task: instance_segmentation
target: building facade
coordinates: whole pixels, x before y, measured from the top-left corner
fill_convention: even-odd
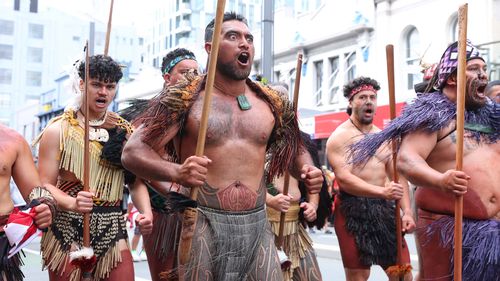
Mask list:
[[[60,110],[60,103],[66,100],[65,95],[71,96],[61,85],[60,80],[71,67],[74,62],[83,56],[83,48],[90,35],[91,23],[93,22],[94,53],[103,53],[107,22],[99,21],[87,13],[77,14],[70,14],[52,7],[40,6],[37,0],[7,0],[0,3],[0,122],[13,128],[22,134],[26,132],[39,131],[39,124],[37,116],[52,115]],[[139,73],[141,40],[133,26],[114,26],[110,39],[109,55],[124,65],[125,81],[130,73]],[[57,95],[51,95],[45,94],[58,91]],[[100,8],[108,10],[109,4]],[[33,131],[32,126],[38,126]],[[31,137],[25,134],[26,139]],[[39,102],[42,95],[42,103]]]
[[[283,0],[277,2],[274,20],[275,25],[274,46],[274,76],[271,80],[286,82],[289,86],[292,94],[295,77],[296,58],[298,52],[304,53],[299,100],[299,116],[302,129],[310,134],[324,147],[326,139],[336,127],[348,117],[344,112],[349,102],[342,95],[342,86],[357,76],[369,76],[379,81],[381,85],[378,98],[379,111],[377,115],[379,126],[383,126],[389,117],[387,108],[388,98],[385,48],[388,43],[394,45],[396,99],[399,105],[415,97],[413,85],[422,81],[422,64],[436,63],[447,45],[457,40],[458,8],[464,1],[452,0],[362,0],[350,1],[351,5],[339,0],[323,1]],[[468,3],[468,38],[481,49],[488,64],[490,79],[500,79],[500,0],[478,0]],[[260,62],[257,56],[254,68],[258,71]]]

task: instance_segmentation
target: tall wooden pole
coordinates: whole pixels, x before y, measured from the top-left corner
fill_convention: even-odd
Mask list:
[[[463,155],[464,133],[464,121],[466,76],[465,72],[466,68],[467,22],[468,4],[464,4],[459,8],[458,15],[459,34],[458,49],[457,89],[457,111],[456,130],[457,134],[456,153],[456,170],[461,171],[463,167]],[[455,218],[454,241],[454,281],[462,281],[462,239],[463,205],[463,195],[455,195]]]
[[[203,103],[202,113],[198,135],[196,150],[196,156],[203,157],[205,144],[207,127],[208,127],[208,119],[215,76],[217,60],[219,50],[220,36],[225,6],[225,0],[218,0],[214,29],[208,66],[207,81],[205,87],[205,91]],[[197,216],[197,212],[196,208],[187,208],[184,212],[184,216],[179,247],[179,261],[180,265],[184,265],[189,261],[192,241],[196,224]],[[192,187],[190,193],[190,198],[195,201],[197,200],[198,191],[198,187]]]
[[[301,76],[302,62],[303,55],[300,52],[297,56],[296,73],[294,87],[293,104],[293,108],[296,115],[297,113],[298,103],[300,83]],[[278,233],[277,244],[279,248],[282,248],[285,217],[286,213],[281,211],[280,217]],[[284,179],[283,194],[288,195],[290,176],[288,169],[284,173]]]
[[[90,188],[89,184],[90,172],[90,168],[89,131],[89,97],[88,92],[89,70],[89,55],[88,42],[87,40],[85,50],[85,70],[84,99],[84,150],[83,165],[84,163],[83,178],[83,191],[89,192]],[[84,213],[83,224],[83,247],[90,247],[90,213]]]
[[[107,27],[106,37],[104,49],[104,55],[108,55],[109,47],[110,37],[112,22],[112,18],[113,10],[114,0],[111,0],[109,15]]]
[[[395,90],[394,67],[394,50],[393,45],[387,45],[386,48],[387,65],[388,85],[389,93],[390,115],[390,119],[392,120],[396,118],[396,107]],[[397,258],[396,263],[398,266],[402,265],[402,227],[401,218],[400,214],[401,206],[400,200],[396,200],[395,205],[395,212],[396,236]],[[397,171],[397,141],[393,140],[391,143],[392,147],[392,158],[393,180],[395,183],[399,183],[399,175]],[[404,276],[399,275],[399,280],[404,280]]]

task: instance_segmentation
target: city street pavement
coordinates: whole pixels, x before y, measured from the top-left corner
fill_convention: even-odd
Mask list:
[[[326,234],[321,231],[315,230],[315,233],[309,233],[314,242],[314,247],[317,253],[319,265],[323,276],[323,280],[328,281],[340,281],[345,280],[345,277],[343,268],[337,239],[332,228],[329,228],[334,234]],[[36,238],[27,248],[25,251],[24,265],[22,269],[26,277],[25,281],[45,281],[49,280],[47,271],[42,271],[41,264],[41,260],[39,250],[39,245],[40,239]],[[142,281],[151,280],[150,278],[148,266],[146,261],[134,262],[136,281]],[[412,264],[414,277],[418,267],[418,263],[414,239],[412,235],[407,235],[406,240],[410,250]],[[388,280],[382,268],[373,266],[371,272],[370,281],[383,281]]]

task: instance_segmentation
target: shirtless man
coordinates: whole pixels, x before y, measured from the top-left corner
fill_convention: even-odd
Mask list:
[[[194,157],[201,115],[204,77],[198,77],[181,85],[170,87],[161,103],[152,107],[141,128],[134,132],[126,145],[122,159],[125,166],[145,179],[176,182],[186,187],[199,186],[198,205],[198,218],[192,244],[190,262],[183,266],[183,280],[282,280],[280,267],[264,207],[266,192],[264,177],[264,166],[266,150],[274,155],[270,165],[270,178],[282,172],[285,167],[291,167],[292,174],[306,182],[311,192],[319,192],[323,179],[321,171],[313,166],[310,157],[301,147],[297,121],[289,104],[283,102],[275,91],[254,83],[248,79],[253,61],[254,52],[253,37],[244,18],[234,13],[225,13],[222,26],[221,38],[204,157]],[[172,155],[176,156],[178,162],[164,160],[157,152],[167,146],[173,145]],[[205,40],[205,49],[210,54],[214,20],[206,27]]]
[[[131,125],[117,114],[107,110],[117,91],[117,85],[122,76],[121,66],[109,56],[95,55],[89,58],[89,77],[85,77],[85,63],[81,62],[77,65],[82,96],[89,95],[89,132],[90,192],[82,191],[84,146],[83,145],[85,117],[83,111],[83,104],[78,104],[78,108],[67,108],[63,114],[51,121],[41,134],[39,152],[39,171],[42,182],[54,186],[52,191],[59,204],[61,210],[50,229],[42,238],[41,247],[44,266],[48,267],[50,280],[79,280],[82,271],[69,263],[69,254],[81,245],[83,232],[82,227],[83,213],[90,212],[91,245],[97,258],[97,262],[91,274],[94,280],[134,280],[134,273],[132,259],[128,244],[128,238],[121,208],[124,184],[126,184],[126,174],[121,164],[120,158],[121,148],[127,135],[133,131]],[[141,229],[147,232],[152,229],[151,211],[136,219]],[[134,201],[139,207],[149,203],[149,197]],[[86,78],[88,81],[88,88],[85,94],[84,87]]]
[[[0,280],[22,280],[24,277],[19,267],[21,263],[19,252],[7,260],[7,257],[10,246],[3,229],[14,206],[10,192],[10,180],[13,179],[23,197],[29,206],[32,200],[37,199],[40,204],[34,208],[36,214],[34,218],[34,222],[39,229],[44,229],[50,226],[52,222],[52,217],[55,213],[55,202],[49,192],[43,187],[34,163],[31,151],[27,142],[22,136],[13,130],[1,124],[0,125],[0,200]]]
[[[378,147],[391,140],[402,138],[398,161],[398,169],[414,184],[418,186],[415,195],[415,201],[417,209],[417,228],[416,235],[419,258],[419,280],[431,280],[446,281],[453,280],[454,201],[455,195],[463,195],[463,280],[471,281],[488,280],[499,280],[500,270],[498,235],[500,228],[500,185],[499,159],[500,145],[498,141],[500,130],[498,121],[500,109],[487,99],[484,92],[487,82],[486,65],[478,49],[467,41],[466,87],[465,102],[465,125],[463,155],[463,171],[455,170],[455,159],[457,134],[455,129],[457,88],[458,45],[456,41],[446,49],[432,79],[435,91],[419,95],[415,101],[407,105],[400,116],[395,119],[381,132],[365,138],[359,146],[353,162],[361,163],[366,159],[366,155],[372,155]]]
[[[434,85],[435,91],[428,99],[447,106],[443,109],[437,108],[442,114],[439,129],[431,131],[422,126],[417,130],[406,133],[402,141],[398,165],[400,170],[410,181],[418,186],[415,197],[418,214],[418,230],[417,235],[420,263],[420,280],[453,280],[452,273],[454,195],[463,195],[464,236],[463,245],[463,280],[500,280],[500,252],[497,245],[500,226],[500,150],[498,120],[495,128],[494,121],[499,119],[500,110],[489,111],[493,105],[488,103],[484,91],[487,84],[486,63],[472,44],[468,44],[466,75],[466,121],[463,154],[463,171],[455,170],[456,137],[456,123],[453,117],[457,95],[457,43],[448,47],[442,57],[436,73],[437,81]],[[486,256],[495,257],[492,261],[485,258]],[[483,243],[473,243],[479,241]]]
[[[363,166],[353,166],[348,164],[349,147],[367,136],[380,130],[373,123],[377,102],[377,92],[380,88],[378,81],[365,77],[359,77],[344,86],[344,95],[349,101],[347,112],[350,116],[348,120],[343,123],[332,133],[327,142],[327,155],[329,163],[332,167],[341,191],[335,203],[335,219],[334,224],[339,243],[347,281],[365,280],[369,278],[371,265],[376,264],[385,268],[396,264],[396,245],[394,211],[393,200],[401,199],[402,215],[402,229],[403,233],[414,231],[415,225],[409,199],[407,182],[403,180],[398,183],[388,181],[388,177],[392,177],[392,171],[390,152],[387,148],[382,149]],[[403,238],[403,263],[410,264],[408,249]],[[412,280],[411,272],[405,276],[405,280]]]

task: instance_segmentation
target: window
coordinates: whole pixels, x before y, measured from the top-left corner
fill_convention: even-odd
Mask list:
[[[20,11],[20,0],[14,0],[14,10],[16,11]]]
[[[419,57],[417,51],[419,48],[420,43],[419,34],[417,29],[413,27],[408,33],[406,37],[406,43],[405,41],[406,48],[405,59],[407,67],[407,89],[413,89],[414,85],[422,80],[422,75],[420,72],[418,67],[420,58]]]
[[[322,92],[323,72],[323,60],[314,62],[315,74],[315,97],[316,105],[318,106],[322,105]]]
[[[346,67],[347,77],[347,81],[351,81],[355,79],[356,75],[356,53],[355,51],[349,54],[346,54]]]
[[[30,12],[33,13],[37,13],[38,11],[38,0],[30,0]]]
[[[72,40],[78,42],[80,41],[80,37],[78,36],[74,36],[73,35]]]
[[[8,93],[0,93],[0,109],[8,109],[10,107],[11,99],[10,94]]]
[[[0,84],[11,84],[12,82],[12,69],[0,68]]]
[[[29,26],[29,38],[39,39],[43,39],[43,25],[38,24],[34,24],[30,23]]]
[[[143,37],[139,37],[138,40],[140,46],[143,46],[144,44],[144,38]]]
[[[330,70],[329,81],[329,104],[333,104],[338,102],[338,94],[340,81],[338,81],[339,63],[339,58],[340,57],[336,56],[335,57],[331,57],[328,59],[329,63]]]
[[[13,46],[11,45],[0,44],[0,59],[11,60],[12,60],[13,56]]]
[[[13,21],[3,20],[0,19],[0,34],[5,35],[13,35],[14,29],[14,23]]]
[[[42,63],[43,59],[43,49],[41,48],[32,47],[28,47],[27,57],[27,61],[30,63]]]
[[[42,73],[37,71],[27,71],[26,74],[26,85],[29,86],[40,87],[42,83]]]

